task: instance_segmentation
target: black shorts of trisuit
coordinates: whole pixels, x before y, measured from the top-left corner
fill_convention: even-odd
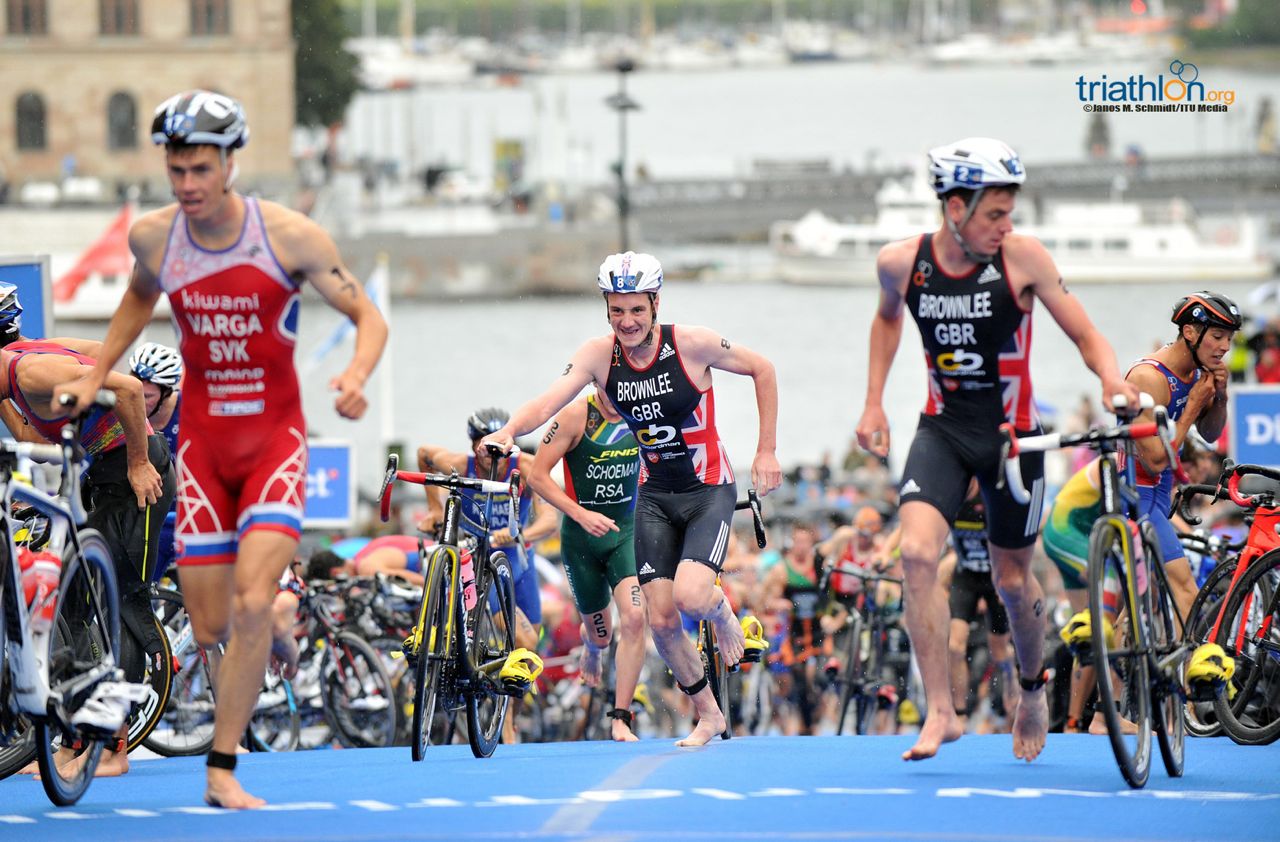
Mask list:
[[[902,475],[900,502],[921,501],[931,504],[952,524],[966,496],[970,478],[977,476],[986,508],[988,538],[992,545],[1007,549],[1019,549],[1033,544],[1038,534],[1043,506],[1044,484],[1044,453],[1026,453],[1021,456],[1021,477],[1031,497],[1028,504],[1017,503],[1006,486],[997,490],[997,480],[1002,476],[1001,437],[998,430],[948,424],[933,416],[921,415],[916,434],[911,444]],[[1039,429],[1018,435],[1036,435]]]
[[[1010,630],[1009,619],[995,589],[990,572],[956,568],[953,578],[949,598],[950,611],[952,619],[972,623],[978,616],[978,602],[985,598],[987,609],[988,628],[992,634],[1007,634]]]
[[[690,560],[707,566],[719,573],[726,555],[736,500],[736,484],[704,486],[685,492],[654,491],[641,484],[637,498],[635,518],[635,552],[638,578],[642,586],[656,579],[674,579],[678,564],[683,560]]]

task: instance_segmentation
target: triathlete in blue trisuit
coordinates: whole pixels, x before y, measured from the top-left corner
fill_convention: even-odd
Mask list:
[[[589,340],[576,351],[564,371],[545,392],[516,411],[508,423],[484,441],[509,447],[515,437],[539,428],[591,383],[600,388],[622,415],[641,446],[641,478],[635,518],[637,572],[656,645],[683,692],[692,697],[700,720],[692,733],[677,745],[702,745],[725,729],[725,720],[706,681],[698,654],[682,627],[680,614],[713,622],[726,662],[737,663],[749,645],[756,654],[765,647],[755,618],[743,619],[754,631],[749,639],[715,580],[725,558],[736,495],[732,469],[716,428],[712,372],[713,368],[753,378],[759,415],[759,439],[752,465],[752,482],[763,495],[780,485],[781,473],[776,456],[777,387],[774,366],[758,353],[734,344],[708,328],[657,323],[656,315],[662,283],[662,267],[652,255],[629,252],[609,256],[600,267],[596,283],[604,296],[610,333]]]

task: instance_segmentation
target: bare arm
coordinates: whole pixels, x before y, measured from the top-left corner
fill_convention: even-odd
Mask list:
[[[1205,406],[1212,403],[1214,395],[1213,377],[1205,375],[1193,386],[1183,413],[1176,422],[1172,447],[1175,453],[1180,450],[1195,420]],[[1140,391],[1151,395],[1157,404],[1167,404],[1171,397],[1169,386],[1163,374],[1152,365],[1136,365],[1129,373],[1126,379]],[[1170,466],[1168,457],[1159,439],[1155,436],[1134,441],[1137,454],[1145,469],[1154,476]],[[1139,417],[1143,421],[1154,420],[1153,410],[1144,410]]]
[[[0,419],[7,428],[13,438],[18,441],[39,444],[48,442],[28,424],[26,420],[10,400],[2,400],[0,404]]]
[[[354,275],[346,268],[331,237],[318,225],[299,214],[281,209],[272,211],[272,220],[282,220],[275,231],[287,250],[295,277],[300,276],[312,284],[330,306],[347,316],[354,323],[356,331],[354,355],[347,368],[330,382],[330,389],[339,393],[334,406],[341,417],[356,419],[362,417],[368,405],[362,389],[376,366],[385,346],[388,332],[385,320]]]
[[[431,445],[424,445],[418,448],[417,455],[418,470],[422,472],[445,473],[456,471],[461,475],[465,475],[468,458],[466,454],[454,453],[442,447]],[[425,486],[424,490],[426,495],[427,513],[418,526],[419,530],[425,533],[432,533],[443,517],[443,503],[445,494],[444,490],[433,486]]]
[[[583,344],[575,353],[560,375],[542,394],[519,407],[500,430],[484,438],[485,442],[509,448],[517,437],[540,427],[572,400],[586,386],[597,381],[598,373],[603,371],[608,362],[613,340],[607,337],[598,337]]]
[[[759,421],[757,450],[752,465],[752,482],[761,495],[766,495],[781,484],[781,471],[776,456],[778,396],[776,371],[772,363],[762,355],[744,346],[735,344],[706,328],[681,326],[679,337],[687,360],[699,369],[703,366],[751,377],[754,385]]]
[[[550,470],[570,451],[580,443],[584,431],[587,413],[587,400],[583,398],[573,402],[554,418],[537,451],[527,477],[530,485],[542,498],[576,522],[590,534],[599,537],[610,531],[620,531],[612,519],[583,507],[571,497],[551,478]]]
[[[557,509],[547,504],[538,494],[534,493],[532,499],[531,520],[529,524],[522,529],[522,536],[527,543],[534,544],[550,536],[557,530],[559,523],[559,517]]]
[[[845,549],[853,540],[857,533],[855,528],[851,526],[842,526],[833,532],[831,536],[817,546],[817,552],[823,559],[829,562]]]
[[[890,444],[890,432],[883,406],[883,395],[888,375],[901,339],[904,308],[904,292],[917,240],[905,240],[889,244],[880,251],[877,260],[877,273],[880,285],[879,305],[873,317],[869,333],[868,380],[864,409],[856,430],[859,447],[883,458],[888,455]]]

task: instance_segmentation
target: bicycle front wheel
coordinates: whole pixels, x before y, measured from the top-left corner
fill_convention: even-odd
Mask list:
[[[414,667],[414,689],[411,742],[412,760],[421,762],[431,742],[431,730],[436,709],[444,662],[448,655],[448,614],[449,564],[448,551],[441,548],[433,551],[428,557],[423,592],[423,603],[416,628],[417,651],[412,654],[417,658]]]
[[[301,738],[301,719],[291,682],[268,669],[245,732],[245,745],[252,752],[290,752],[298,749]]]
[[[148,689],[146,699],[135,708],[128,722],[128,751],[132,751],[139,746],[156,727],[163,717],[172,690],[174,675],[174,660],[170,642],[166,633],[158,618],[152,616],[148,619],[155,626],[161,649],[150,657],[143,651],[141,645],[126,628],[122,636],[122,647],[134,647],[133,656],[143,658],[145,663],[142,682]]]
[[[64,807],[76,803],[91,783],[106,742],[115,736],[72,728],[56,719],[67,718],[89,698],[97,682],[78,688],[88,674],[101,672],[108,681],[119,662],[120,624],[119,601],[112,557],[105,541],[97,531],[85,529],[78,532],[79,554],[73,544],[64,551],[62,576],[49,652],[48,673],[51,692],[62,695],[64,709],[55,717],[43,717],[34,722],[36,754],[42,783],[51,802]],[[74,746],[79,746],[81,762],[65,763]],[[60,767],[56,760],[65,760]]]
[[[513,576],[510,564],[504,553],[495,551],[477,577],[477,603],[471,614],[470,661],[475,666],[500,660],[504,662],[514,648],[515,614]],[[468,742],[475,757],[482,758],[491,756],[501,738],[502,727],[511,698],[483,681],[477,681],[466,696]]]
[[[861,637],[863,629],[863,619],[856,613],[849,623],[846,631],[845,662],[837,680],[840,686],[836,714],[836,736],[844,734],[850,704],[854,699],[854,685],[858,680],[857,676],[860,672],[860,663]],[[856,734],[860,732],[858,728],[860,717],[855,705],[855,719],[849,730]]]
[[[392,682],[377,652],[364,640],[352,632],[342,631],[336,636],[335,645],[328,649],[333,669],[324,689],[324,709],[326,718],[342,745],[349,747],[387,747],[393,744],[396,735],[397,717]]]
[[[1265,745],[1280,739],[1280,550],[1272,550],[1254,561],[1228,597],[1226,610],[1215,641],[1235,660],[1235,671],[1228,688],[1215,698],[1214,709],[1226,733],[1236,742],[1243,745]]]
[[[1153,528],[1149,522],[1143,522],[1144,552],[1154,574],[1146,603],[1150,611],[1149,620],[1151,656],[1147,659],[1152,673],[1151,693],[1154,729],[1165,769],[1169,777],[1181,777],[1184,769],[1185,749],[1185,705],[1183,695],[1185,651],[1178,633],[1178,610],[1164,568],[1163,560]],[[1167,668],[1161,664],[1172,659]]]
[[[1145,640],[1139,615],[1142,611],[1134,583],[1130,582],[1126,563],[1132,538],[1124,520],[1105,516],[1096,521],[1089,536],[1088,587],[1094,660],[1101,712],[1104,717],[1113,752],[1123,777],[1134,788],[1143,788],[1150,774],[1152,735],[1148,661],[1143,651]],[[1120,615],[1116,618],[1114,644],[1109,644],[1102,630],[1112,622],[1106,610],[1105,586],[1108,580],[1119,583]]]
[[[700,648],[706,677],[716,702],[725,720],[725,727],[721,734],[721,738],[726,740],[732,738],[732,728],[729,691],[730,686],[728,666],[719,649],[713,623],[704,619],[700,624]]]

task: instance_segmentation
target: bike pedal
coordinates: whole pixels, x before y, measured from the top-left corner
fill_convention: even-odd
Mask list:
[[[500,692],[506,695],[516,698],[522,698],[529,690],[531,682],[515,679],[502,679],[500,686]]]
[[[1195,702],[1212,702],[1221,695],[1225,686],[1225,682],[1192,682],[1184,689],[1187,700]]]

